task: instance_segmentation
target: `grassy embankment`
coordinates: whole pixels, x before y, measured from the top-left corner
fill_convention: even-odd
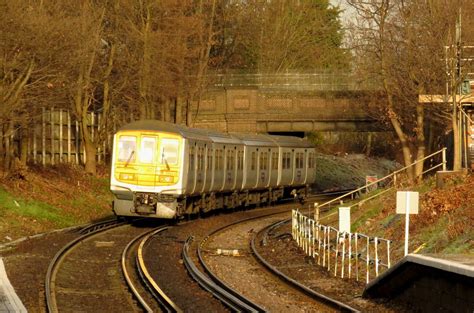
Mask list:
[[[80,168],[60,165],[52,167],[36,167],[23,171],[21,177],[4,177],[0,183],[0,244],[20,237],[48,231],[54,229],[85,223],[111,215],[111,195],[109,191],[109,179],[105,174],[98,178],[84,174]]]
[[[0,244],[23,236],[36,234],[54,229],[85,223],[111,215],[109,184],[106,168],[101,171],[105,174],[98,178],[86,175],[78,168],[64,166],[30,168],[22,178],[4,178],[0,184]],[[420,253],[474,253],[474,208],[474,177],[470,176],[463,180],[453,180],[443,189],[437,189],[432,178],[411,190],[420,191],[420,214],[411,217],[410,240],[410,251],[418,249]],[[319,155],[317,166],[318,180],[316,185],[318,190],[329,190],[337,188],[351,188],[364,185],[366,175],[385,176],[397,167],[396,163],[381,159],[369,159],[359,155],[340,157]],[[393,240],[394,258],[400,257],[403,251],[404,219],[395,214],[395,190],[379,198],[367,202],[359,208],[352,209],[352,230]],[[337,225],[337,213],[324,222]]]
[[[474,192],[474,176],[469,174],[466,178],[460,177],[450,180],[442,189],[436,187],[436,183],[434,177],[429,178],[419,185],[408,188],[400,188],[399,190],[419,191],[420,197],[419,214],[410,216],[410,252],[425,253],[451,253],[474,254]],[[405,222],[404,215],[395,214],[396,200],[396,190],[391,190],[383,195],[353,208],[351,212],[352,226],[352,232],[358,232],[373,236],[382,237],[392,240],[392,260],[398,260],[403,256],[404,244],[404,232]],[[340,168],[345,162],[336,162],[338,166],[334,166],[334,161],[323,157],[320,161],[320,167],[330,170],[335,181],[358,181],[349,170]],[[337,226],[337,209],[333,209],[333,214],[321,223]],[[365,168],[359,164],[351,166],[363,169],[360,174],[378,171],[375,169]],[[361,183],[355,186],[363,186],[363,176],[358,179]],[[362,196],[367,198],[371,194]]]

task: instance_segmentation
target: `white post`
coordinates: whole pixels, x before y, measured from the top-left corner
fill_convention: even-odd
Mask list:
[[[305,253],[306,255],[308,252],[308,232],[307,217],[305,216],[303,216],[303,250]]]
[[[50,111],[50,118],[51,136],[51,149],[50,153],[51,157],[51,165],[54,165],[55,163],[55,147],[54,142],[55,138],[54,125],[54,106]]]
[[[319,208],[318,203],[314,203],[314,208],[315,210],[314,215],[314,219],[317,224],[319,224]]]
[[[62,163],[63,155],[63,110],[61,109],[59,109],[59,162]]]
[[[369,272],[370,270],[369,265],[370,253],[369,249],[370,249],[369,241],[369,237],[366,237],[366,248],[367,252],[366,257],[366,283],[369,283],[370,276]]]
[[[44,107],[42,109],[42,165],[44,166],[46,163],[46,147],[45,149],[46,143],[46,111]]]
[[[318,265],[320,265],[321,249],[321,240],[320,236],[321,232],[321,227],[318,223],[317,228],[317,233],[318,249]]]
[[[443,165],[442,167],[443,171],[446,171],[446,148],[443,148],[442,153],[442,159]]]
[[[378,275],[378,268],[379,264],[378,253],[378,238],[376,237],[374,238],[375,248],[375,264],[376,278]]]
[[[336,232],[336,240],[335,257],[335,263],[334,276],[337,276],[337,272],[338,258],[339,249],[340,239],[340,233],[338,232]]]
[[[405,229],[405,241],[404,254],[405,256],[408,254],[408,250],[409,232],[409,224],[410,206],[410,199],[408,195],[406,197],[406,205],[405,210],[406,208]]]
[[[75,136],[75,146],[76,146],[75,150],[76,164],[80,164],[80,144],[79,139],[80,141],[79,134],[79,125],[77,119],[75,122],[75,131],[76,129]]]
[[[341,235],[343,235],[342,250],[341,270],[341,278],[344,278],[345,259],[345,246],[346,238],[346,234],[345,232]]]
[[[348,278],[351,278],[351,272],[352,260],[351,262],[352,256],[352,235],[350,232],[348,235],[349,241],[349,245],[348,250],[349,248],[348,255]]]
[[[390,240],[387,240],[387,267],[389,268],[391,267],[390,256]]]
[[[397,191],[397,201],[396,214],[405,214],[405,242],[404,253],[405,257],[408,253],[409,245],[409,214],[418,214],[418,210],[419,194],[418,192],[402,191]]]
[[[325,267],[326,251],[326,239],[327,235],[326,237],[327,228],[328,227],[324,226],[323,235],[323,262],[322,266]]]
[[[356,274],[356,281],[358,281],[359,276],[358,265],[359,267],[358,260],[358,235],[356,232],[355,237],[355,258]]]
[[[330,237],[331,229],[332,228],[328,227],[327,236],[328,234],[327,245],[327,262],[328,270],[330,270],[330,255],[331,251],[329,250],[331,250],[330,243]]]

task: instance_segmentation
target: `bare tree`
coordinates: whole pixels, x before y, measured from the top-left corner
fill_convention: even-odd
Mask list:
[[[405,166],[425,157],[425,106],[418,102],[418,94],[438,93],[443,89],[445,81],[444,64],[444,49],[448,36],[449,26],[453,19],[453,11],[445,10],[445,1],[428,1],[416,0],[410,1],[376,0],[370,1],[348,0],[349,4],[353,6],[358,14],[358,18],[352,29],[352,45],[356,54],[357,68],[360,77],[377,82],[381,88],[378,109],[380,119],[388,121],[399,139]],[[421,161],[413,170],[408,172],[410,178],[420,177],[424,169]]]

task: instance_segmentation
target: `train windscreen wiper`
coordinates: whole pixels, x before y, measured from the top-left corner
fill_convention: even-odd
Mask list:
[[[131,160],[135,152],[136,151],[132,150],[124,166],[125,167],[127,167]]]
[[[164,154],[164,150],[163,148],[162,159],[164,161],[168,171],[170,170],[170,167],[166,158]]]

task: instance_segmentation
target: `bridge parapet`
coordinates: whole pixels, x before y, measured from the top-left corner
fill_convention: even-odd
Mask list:
[[[201,101],[192,103],[191,110],[191,123],[197,127],[217,129],[223,131],[272,132],[300,132],[323,131],[376,131],[379,127],[374,118],[370,116],[367,104],[360,101],[355,93],[332,93],[304,92],[272,91],[255,87],[239,88],[231,88],[211,89],[205,93]]]
[[[330,71],[320,71],[316,72],[309,72],[305,73],[299,72],[271,73],[229,73],[221,74],[215,73],[208,76],[211,83],[210,88],[242,88],[253,87],[261,90],[294,91],[308,91],[312,92],[317,91],[350,91],[373,90],[376,85],[372,82],[361,82],[354,79],[354,74],[343,71],[338,72]]]

